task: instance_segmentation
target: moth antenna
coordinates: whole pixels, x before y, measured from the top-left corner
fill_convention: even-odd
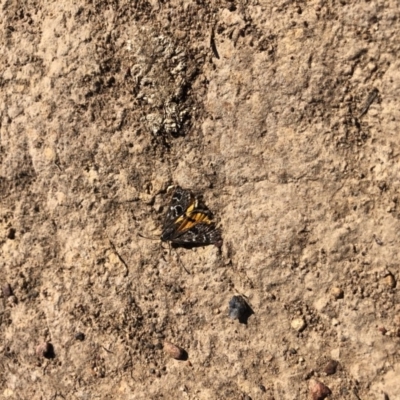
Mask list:
[[[145,239],[156,241],[160,241],[160,238],[156,237],[158,238],[154,238],[153,236],[153,238],[145,236],[140,233],[137,233],[138,236]]]
[[[178,258],[178,263],[186,272],[186,273],[190,275],[191,274],[187,268],[185,266],[180,257],[178,252],[176,252],[177,260]],[[169,244],[170,256],[171,254],[171,249],[172,247],[170,243]]]

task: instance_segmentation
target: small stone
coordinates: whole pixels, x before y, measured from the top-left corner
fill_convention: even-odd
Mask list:
[[[8,239],[13,240],[15,239],[16,230],[14,228],[10,228],[7,236]]]
[[[229,302],[229,305],[228,314],[231,319],[238,319],[240,323],[241,322],[246,322],[248,318],[252,313],[251,309],[242,296],[233,296]]]
[[[3,397],[6,398],[11,397],[9,398],[14,397],[14,393],[15,394],[13,390],[8,388],[6,388],[3,392]]]
[[[383,285],[389,288],[395,288],[396,286],[396,281],[394,277],[391,273],[390,273],[386,275],[381,281]]]
[[[306,325],[306,323],[304,319],[302,318],[297,318],[293,320],[292,319],[291,326],[292,328],[299,332],[301,332],[305,329]]]
[[[343,76],[351,75],[352,71],[352,67],[349,65],[344,65],[343,69],[342,67],[342,72],[341,72]]]
[[[344,296],[344,292],[341,288],[337,287],[333,287],[331,290],[331,294],[332,296],[335,300],[342,299]]]
[[[184,39],[186,36],[186,32],[182,30],[176,30],[175,32],[175,36],[178,37],[176,38],[181,40]]]
[[[367,64],[367,68],[368,68],[370,72],[374,72],[377,68],[377,65],[375,63],[371,62]]]
[[[43,342],[37,346],[36,351],[37,356],[41,358],[43,357],[44,358],[50,359],[55,357],[53,345],[49,342]]]
[[[323,370],[327,375],[331,375],[335,374],[337,369],[338,363],[338,362],[334,360],[330,360],[326,365]]]
[[[8,108],[8,116],[12,119],[16,118],[18,116],[23,113],[23,108],[16,106],[12,106]]]
[[[75,335],[75,339],[79,341],[84,341],[85,338],[85,334],[82,332],[77,332]]]
[[[335,318],[334,317],[331,321],[331,324],[336,327],[337,326],[341,323]]]
[[[6,283],[8,284],[3,285],[2,289],[3,295],[3,296],[5,299],[13,295],[13,292],[11,287],[10,284]]]
[[[387,329],[385,327],[381,326],[382,327],[378,327],[378,331],[380,331],[382,335],[386,335],[387,331]]]
[[[331,390],[325,385],[321,382],[315,379],[311,379],[309,382],[309,390],[310,396],[312,400],[322,400],[324,399],[331,394]]]
[[[15,297],[17,296],[12,295],[7,298],[7,303],[10,307],[14,307],[18,302],[17,298]]]
[[[177,346],[170,342],[166,341],[164,341],[164,350],[166,354],[173,358],[177,360],[186,360],[188,357],[187,352],[183,349],[181,347]]]

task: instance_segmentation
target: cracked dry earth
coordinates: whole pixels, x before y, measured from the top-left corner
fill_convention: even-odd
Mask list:
[[[0,399],[294,399],[400,400],[400,296],[399,292],[400,84],[400,6],[397,0],[313,1],[190,1],[96,1],[74,2],[1,0],[0,5],[0,286]],[[168,187],[176,184],[203,196],[223,234],[223,247],[171,248],[158,240],[169,200]],[[254,312],[244,324],[228,317],[228,304],[233,296],[242,296]],[[178,359],[185,350],[187,361]]]

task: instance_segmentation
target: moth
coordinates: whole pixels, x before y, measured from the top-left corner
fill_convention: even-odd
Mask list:
[[[221,231],[217,228],[212,220],[211,212],[206,208],[194,194],[190,191],[177,186],[174,191],[167,212],[164,222],[162,231],[161,240],[165,242],[170,242],[175,245],[186,246],[190,247],[214,244],[218,246],[222,245]]]

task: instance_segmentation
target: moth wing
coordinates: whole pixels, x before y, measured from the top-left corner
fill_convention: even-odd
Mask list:
[[[163,231],[161,236],[161,240],[167,241],[172,239],[176,230],[179,226],[184,218],[185,213],[189,210],[194,210],[196,203],[196,199],[190,191],[182,189],[181,187],[177,186],[172,195],[171,199],[164,222],[163,227]]]
[[[193,202],[194,205],[195,199],[191,192],[187,190],[185,190],[178,186],[173,193],[170,203],[168,207],[167,213],[164,221],[163,228],[164,229],[175,222],[178,218],[184,214]]]
[[[194,245],[205,245],[212,244],[216,243],[221,240],[221,233],[219,229],[217,229],[213,223],[205,223],[201,222],[195,224],[188,229],[184,231],[177,231],[174,238],[172,240],[173,244]]]

